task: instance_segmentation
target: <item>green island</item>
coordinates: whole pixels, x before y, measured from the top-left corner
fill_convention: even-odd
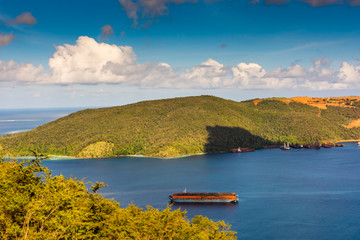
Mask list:
[[[149,206],[144,210],[131,204],[125,208],[120,208],[117,202],[105,198],[97,191],[102,187],[107,186],[98,182],[89,187],[84,182],[74,178],[69,178],[62,176],[52,176],[51,171],[41,165],[41,158],[39,154],[36,159],[18,162],[19,160],[0,158],[0,238],[4,240],[21,239],[59,239],[63,240],[108,239],[190,239],[199,240],[220,239],[225,240],[236,239],[235,232],[230,231],[230,226],[222,221],[216,222],[200,215],[196,216],[191,220],[186,219],[186,212],[179,209],[173,211],[169,206],[162,210],[157,209]]]
[[[174,157],[197,154],[227,152],[232,148],[243,147],[249,147],[260,148],[266,145],[279,144],[285,142],[294,143],[310,143],[316,140],[323,142],[334,142],[342,140],[360,139],[360,97],[326,98],[279,98],[257,99],[240,102],[233,101],[211,96],[197,96],[140,102],[123,106],[82,110],[43,125],[29,131],[0,137],[0,149],[10,156],[22,156],[31,155],[30,148],[51,155],[70,156],[86,158],[136,155],[158,157]]]

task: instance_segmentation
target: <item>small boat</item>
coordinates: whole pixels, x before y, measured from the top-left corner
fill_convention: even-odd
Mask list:
[[[360,146],[360,142],[357,142],[357,145]]]
[[[322,147],[319,145],[315,145],[317,144],[313,145],[309,144],[304,144],[304,148],[311,149],[319,149]]]
[[[303,148],[304,147],[303,144],[295,143],[297,144],[290,144],[290,147],[293,148]]]
[[[330,144],[324,143],[320,145],[324,148],[330,148],[334,145]]]
[[[237,203],[238,201],[238,195],[235,194],[237,193],[190,193],[185,192],[181,193],[175,193],[169,196],[169,198],[171,202],[180,203]]]
[[[235,153],[251,152],[255,151],[255,148],[242,148],[238,147],[240,148],[231,149],[230,152]]]
[[[321,145],[318,140],[317,140],[312,143],[314,144],[304,144],[304,148],[313,149],[320,149],[321,147]]]
[[[290,150],[291,149],[288,142],[287,145],[285,142],[280,148],[283,150]]]
[[[341,143],[335,143],[334,146],[337,147],[343,147],[345,145]]]
[[[255,148],[249,148],[251,147],[247,148],[241,148],[241,151],[244,152],[254,152],[255,150]]]
[[[241,153],[242,151],[240,147],[236,149],[231,149],[230,151],[233,153]]]

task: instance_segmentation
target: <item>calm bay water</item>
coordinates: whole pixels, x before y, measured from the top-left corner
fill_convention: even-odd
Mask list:
[[[168,196],[175,192],[181,192],[186,188],[188,192],[237,192],[240,200],[238,204],[177,204],[172,207],[186,209],[188,218],[198,214],[204,215],[214,220],[224,220],[232,225],[232,229],[238,232],[239,239],[317,239],[360,239],[360,147],[353,143],[348,143],[342,148],[336,148],[315,150],[303,149],[293,149],[289,151],[283,151],[279,149],[259,150],[252,153],[200,155],[183,158],[166,159],[125,157],[119,158],[93,159],[54,160],[44,161],[44,165],[51,169],[55,175],[61,174],[76,177],[80,179],[85,178],[89,181],[102,181],[110,186],[101,190],[102,195],[120,202],[121,207],[125,207],[132,202],[137,206],[144,207],[150,205],[157,208],[164,208],[168,203]]]
[[[132,202],[136,205],[142,207],[149,205],[159,208],[164,208],[168,202],[168,197],[171,193],[180,192],[185,188],[189,191],[200,192],[237,192],[240,200],[238,204],[175,204],[175,208],[180,207],[187,210],[189,217],[200,214],[215,220],[224,220],[232,225],[232,229],[238,232],[240,239],[360,239],[360,148],[355,144],[345,144],[345,148],[338,148],[314,150],[305,149],[286,151],[278,149],[256,151],[255,153],[205,155],[174,159],[131,158],[85,159],[46,161],[45,165],[53,170],[55,174],[71,175],[91,181],[102,181],[110,185],[101,191],[106,197],[115,199],[124,207]]]

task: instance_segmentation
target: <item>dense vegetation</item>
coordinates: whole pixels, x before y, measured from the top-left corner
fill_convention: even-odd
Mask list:
[[[94,184],[89,192],[84,183],[74,178],[67,178],[63,176],[52,176],[50,171],[46,168],[42,167],[39,160],[19,161],[0,158],[0,238],[5,240],[20,239],[59,239],[63,240],[94,239],[194,239],[221,239],[225,240],[236,239],[235,233],[229,230],[230,226],[222,222],[214,222],[203,216],[197,216],[190,221],[181,210],[172,210],[168,207],[162,211],[149,207],[145,211],[133,205],[121,209],[117,202],[105,199],[97,192],[103,184],[99,183]]]
[[[341,107],[329,106],[325,109],[321,109],[297,102],[291,101],[286,103],[278,99],[264,99],[254,104],[254,101],[237,102],[210,96],[200,96],[141,102],[124,106],[98,109],[89,109],[77,112],[27,132],[0,137],[0,146],[8,153],[14,155],[28,155],[30,148],[34,148],[38,151],[56,155],[66,155],[84,157],[99,157],[141,154],[151,156],[175,156],[208,152],[216,152],[227,151],[232,148],[243,147],[260,147],[264,145],[285,142],[311,142],[317,139],[321,141],[334,141],[342,139],[358,139],[360,135],[360,128],[345,128],[350,122],[360,118],[360,109],[357,102],[353,102],[351,107]]]

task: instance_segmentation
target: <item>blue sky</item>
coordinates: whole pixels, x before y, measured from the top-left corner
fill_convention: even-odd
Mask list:
[[[264,1],[206,0],[106,0],[48,1],[0,0],[0,86],[2,90],[0,108],[61,107],[91,107],[120,105],[143,100],[206,94],[214,95],[237,101],[254,98],[278,96],[332,96],[359,95],[360,81],[360,0],[341,1],[335,0],[268,0]]]

